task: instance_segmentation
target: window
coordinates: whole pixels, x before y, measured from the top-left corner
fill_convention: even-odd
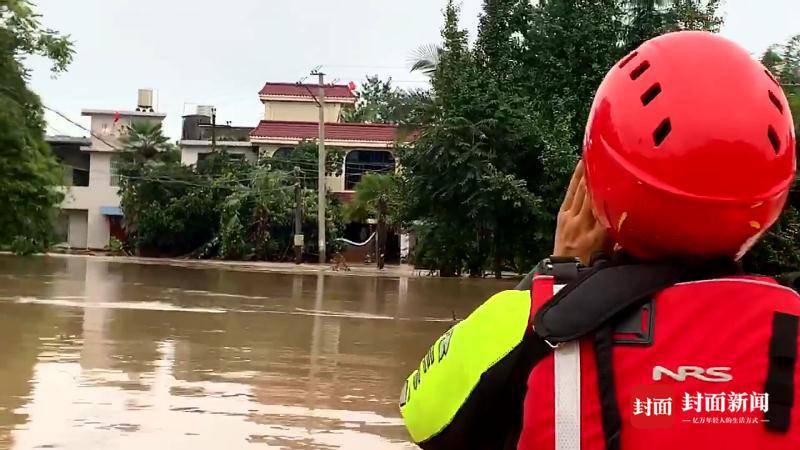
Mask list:
[[[85,187],[89,185],[90,153],[81,151],[79,145],[67,145],[55,143],[50,145],[53,152],[61,164],[63,169],[63,174],[62,181],[64,186],[72,186]]]
[[[395,161],[391,152],[383,150],[353,150],[348,153],[345,159],[345,167],[344,171],[345,177],[345,190],[353,190],[365,173],[393,173],[395,168]]]
[[[89,181],[90,175],[88,169],[74,168],[72,170],[72,186],[76,186],[87,187],[89,186]]]

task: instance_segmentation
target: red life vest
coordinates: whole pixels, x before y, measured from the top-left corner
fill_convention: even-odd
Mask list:
[[[622,450],[703,449],[708,448],[790,450],[800,449],[800,409],[791,407],[800,385],[800,369],[795,370],[798,342],[797,319],[800,315],[800,299],[797,293],[767,277],[731,277],[677,284],[657,294],[648,313],[642,317],[643,327],[649,327],[654,339],[647,345],[613,345],[610,367],[598,367],[598,347],[593,337],[583,337],[571,349],[560,347],[538,363],[529,375],[518,450],[606,450],[609,432],[604,423],[604,403],[597,371],[611,370],[619,421],[618,445]],[[532,316],[553,294],[553,277],[539,275],[532,284]],[[567,364],[557,362],[566,352]]]

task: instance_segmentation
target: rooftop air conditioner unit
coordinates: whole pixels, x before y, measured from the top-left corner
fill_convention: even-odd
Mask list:
[[[154,112],[153,105],[153,89],[139,89],[138,94],[137,111],[146,112]]]

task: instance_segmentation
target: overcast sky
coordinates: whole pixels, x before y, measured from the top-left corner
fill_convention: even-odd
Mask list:
[[[410,51],[421,45],[438,41],[445,0],[226,0],[36,0],[46,26],[70,34],[75,43],[75,60],[66,73],[52,79],[47,62],[32,58],[28,63],[34,70],[32,85],[45,104],[88,126],[88,119],[80,116],[81,108],[125,110],[135,109],[137,88],[153,88],[157,93],[158,110],[167,113],[166,134],[175,139],[180,138],[181,115],[194,112],[197,104],[216,105],[219,123],[255,126],[264,112],[256,94],[265,81],[297,82],[317,66],[322,66],[329,81],[360,82],[369,73],[393,78],[402,87],[425,87],[425,77],[408,72]],[[783,41],[800,32],[796,0],[723,0],[726,22],[722,33],[758,55],[770,44]],[[463,0],[462,23],[474,37],[481,0]],[[84,135],[88,134],[48,112],[48,134]]]

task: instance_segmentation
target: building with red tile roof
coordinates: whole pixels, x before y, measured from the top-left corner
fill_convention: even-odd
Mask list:
[[[284,83],[278,82],[267,82],[259,92],[259,96],[262,100],[281,101],[279,100],[296,101],[313,101],[318,94],[319,88],[319,84]],[[326,101],[332,103],[354,104],[356,101],[356,97],[347,85],[330,84],[332,85],[324,85]]]
[[[338,123],[326,123],[325,132],[325,138],[328,145],[348,147],[391,147],[399,137],[398,125],[386,124]],[[319,139],[319,124],[314,122],[263,120],[250,134],[251,142],[269,144],[291,144],[300,141]]]
[[[331,84],[324,85],[325,103],[324,115],[326,120],[325,138],[327,147],[344,149],[346,153],[342,176],[328,176],[327,184],[332,191],[338,193],[351,192],[363,174],[370,172],[385,172],[394,170],[395,164],[393,149],[397,141],[409,141],[414,138],[402,132],[397,125],[385,124],[343,123],[341,117],[344,108],[353,107],[358,99],[348,85]],[[264,104],[264,118],[249,133],[249,142],[217,142],[217,146],[233,153],[244,153],[247,160],[253,160],[260,156],[274,156],[278,152],[290,152],[301,142],[318,140],[319,134],[319,107],[317,102],[320,88],[318,84],[267,82],[258,93],[260,101]],[[194,164],[206,153],[211,152],[211,143],[207,140],[186,140],[182,141],[182,160],[187,164]]]

